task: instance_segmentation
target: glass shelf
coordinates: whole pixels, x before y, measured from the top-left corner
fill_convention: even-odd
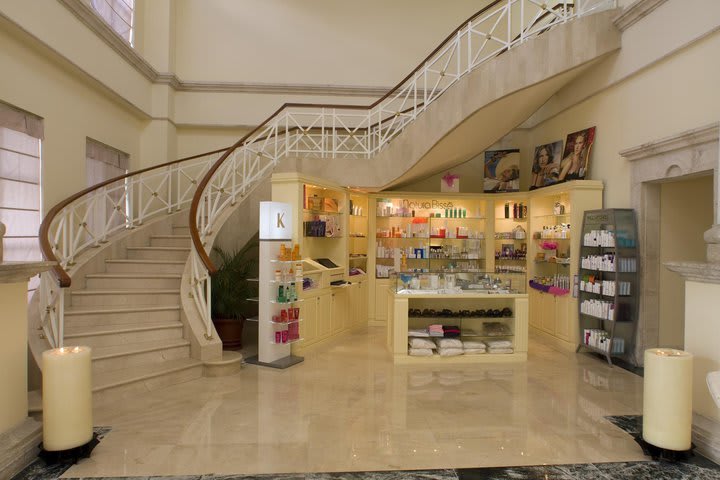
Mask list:
[[[485,260],[485,257],[476,258],[458,257],[430,257],[423,259],[426,260],[461,260],[476,261]]]
[[[301,260],[287,260],[271,259],[270,262],[273,263],[290,264],[292,264],[303,261]]]
[[[296,278],[295,280],[283,281],[274,280],[274,279],[269,281],[270,284],[277,285],[286,285],[295,284],[303,281],[302,278],[298,279]]]
[[[508,261],[520,261],[525,262],[526,260],[526,258],[519,258],[501,257],[495,257],[496,262],[497,261],[499,260]]]
[[[432,316],[420,317],[414,316],[412,317],[408,317],[408,320],[447,320],[476,320],[491,321],[510,320],[514,320],[514,317],[482,317],[478,316],[462,317],[446,317]],[[428,338],[426,337],[419,337],[422,338]],[[437,338],[443,338],[442,336]]]
[[[272,339],[269,343],[273,344],[274,345],[289,345],[303,340],[303,338],[299,338],[297,339],[289,340],[286,342],[276,342],[273,340]]]
[[[496,338],[499,339],[511,337],[514,337],[514,334],[500,335],[484,335],[477,333],[461,333],[460,337],[475,338],[485,338],[492,339]]]
[[[510,220],[518,222],[525,222],[529,219],[526,217],[519,218],[515,218],[509,217],[511,218],[499,217],[495,217],[495,220]]]
[[[305,300],[301,299],[299,299],[292,301],[288,301],[280,302],[276,300],[270,300],[270,303],[273,304],[285,305],[303,302]],[[253,301],[257,301],[259,300],[255,300]]]
[[[360,215],[350,214],[349,216],[353,217],[366,218],[369,216],[365,215]]]
[[[298,320],[294,320],[280,321],[264,320],[265,322],[270,323],[276,325],[283,325],[299,323],[303,321],[303,319],[296,319]]]
[[[413,219],[417,218],[421,219],[438,220],[486,220],[488,217],[465,216],[467,217],[449,217],[441,216],[443,217],[431,216],[402,216],[396,215],[388,216],[378,215],[376,219],[395,218]]]
[[[303,238],[309,238],[328,239],[335,239],[344,238],[342,235],[338,236],[317,236],[303,235]]]

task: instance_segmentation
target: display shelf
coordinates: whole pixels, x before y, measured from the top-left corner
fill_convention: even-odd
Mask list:
[[[638,301],[635,295],[638,291],[637,258],[637,231],[634,211],[630,209],[587,210],[584,215],[581,238],[578,293],[579,340],[577,350],[584,348],[604,355],[611,366],[613,357],[627,358],[628,353],[633,351],[634,331],[637,319]],[[588,332],[592,332],[596,337],[596,341],[607,342],[608,348],[600,348],[588,344],[587,339]],[[607,288],[612,294],[602,293]]]
[[[276,285],[286,285],[295,284],[301,282],[302,282],[302,278],[299,279],[297,278],[293,280],[280,280],[280,281],[273,279],[274,280],[269,280],[268,283]]]
[[[293,264],[298,262],[301,260],[287,260],[271,259],[270,262],[271,263],[289,264]]]
[[[551,214],[537,215],[533,215],[532,218],[566,218],[571,216],[571,212],[565,212],[567,213],[559,214]]]
[[[259,322],[259,318],[257,317],[249,317],[245,319],[247,320],[246,321],[258,323],[256,322]]]
[[[260,302],[259,297],[249,297],[251,298],[247,298],[246,300],[252,302]]]

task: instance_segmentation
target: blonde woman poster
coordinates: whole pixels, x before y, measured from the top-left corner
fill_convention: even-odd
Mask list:
[[[590,127],[590,128],[569,134],[567,137],[563,158],[560,164],[560,170],[558,180],[560,182],[576,179],[584,179],[587,173],[589,166],[589,157],[594,140],[596,127]]]
[[[519,191],[520,161],[519,149],[507,149],[509,150],[485,151],[484,176],[484,192],[514,192]]]

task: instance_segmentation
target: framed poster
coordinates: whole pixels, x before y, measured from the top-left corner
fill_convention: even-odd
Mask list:
[[[507,149],[508,150],[485,151],[484,164],[484,192],[515,192],[519,191],[520,164],[520,158],[519,149]]]
[[[588,171],[589,165],[589,158],[594,140],[596,127],[591,127],[587,129],[571,133],[567,137],[563,157],[560,164],[560,171],[558,177],[559,182],[576,179],[584,179]]]
[[[532,190],[557,183],[559,179],[561,158],[563,153],[563,143],[561,139],[557,141],[537,146],[535,150],[533,158],[531,183],[529,189]]]

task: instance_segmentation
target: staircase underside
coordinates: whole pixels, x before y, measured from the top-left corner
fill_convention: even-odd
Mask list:
[[[286,158],[276,171],[297,171],[335,181],[340,184],[372,190],[380,190],[402,186],[463,163],[489,147],[528,118],[554,94],[568,84],[592,65],[620,48],[620,34],[611,21],[618,12],[610,11],[588,16],[557,27],[483,64],[451,87],[377,155],[366,160],[339,158],[326,159],[310,158]]]

